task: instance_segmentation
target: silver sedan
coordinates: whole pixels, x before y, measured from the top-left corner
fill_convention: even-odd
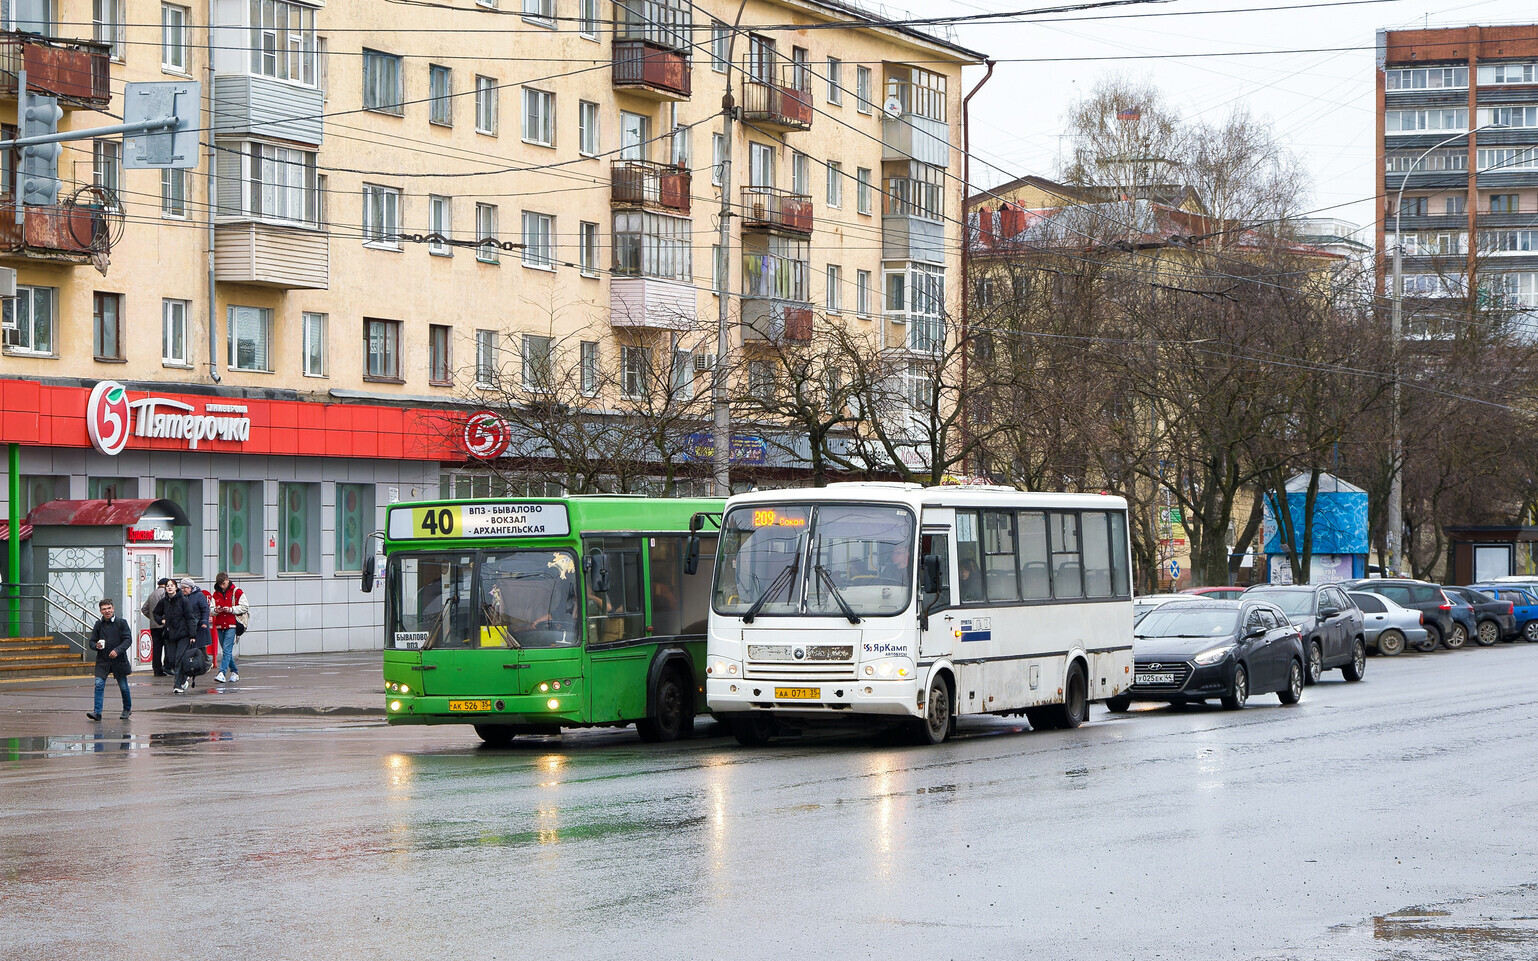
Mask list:
[[[1404,651],[1407,644],[1414,645],[1428,639],[1421,611],[1406,608],[1384,596],[1366,592],[1348,592],[1350,597],[1363,612],[1364,642],[1379,653],[1388,656],[1398,655]]]

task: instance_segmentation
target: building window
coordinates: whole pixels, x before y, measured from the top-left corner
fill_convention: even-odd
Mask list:
[[[476,330],[476,353],[475,386],[479,388],[495,387],[499,381],[498,372],[498,333],[492,330]]]
[[[1429,198],[1422,196],[1418,197],[1403,197],[1399,209],[1398,216],[1408,216],[1413,217],[1426,216]]]
[[[523,255],[523,262],[525,266],[553,269],[554,258],[553,249],[553,216],[524,211],[522,215]]]
[[[861,114],[872,114],[872,73],[870,68],[865,66],[857,66],[857,87],[856,91],[857,109]]]
[[[93,0],[93,17],[94,39],[98,42],[108,44],[111,59],[119,61],[123,59],[124,27],[123,4],[122,0]]]
[[[204,514],[204,507],[201,481],[185,479],[156,479],[155,484],[155,497],[172,501],[180,507],[192,523],[188,526],[173,526],[172,553],[172,573],[179,575],[196,574],[201,571],[202,551],[202,526]]]
[[[264,527],[262,520],[263,499],[261,495],[261,482],[233,481],[219,481],[219,493],[220,569],[233,574],[257,573],[260,550],[259,536]]]
[[[554,146],[554,93],[522,87],[524,108],[522,138],[527,142],[539,145]]]
[[[429,382],[437,386],[452,386],[453,381],[451,343],[451,327],[443,325],[429,325]]]
[[[401,249],[400,228],[400,205],[401,193],[399,189],[375,185],[363,184],[363,243],[367,246],[397,250]]]
[[[166,366],[189,366],[188,357],[188,314],[191,302],[184,300],[164,299],[162,303],[162,363]]]
[[[1505,107],[1481,108],[1479,117],[1480,125],[1499,125],[1515,128],[1529,128],[1538,127],[1538,106],[1514,106]]]
[[[728,70],[730,42],[730,28],[723,23],[713,21],[711,27],[710,53],[711,57],[711,70],[720,73],[724,73]]]
[[[632,210],[615,212],[613,216],[613,252],[612,269],[615,275],[652,277],[688,283],[692,281],[692,223],[690,219]]]
[[[587,156],[597,155],[600,151],[600,130],[599,105],[593,102],[579,101],[579,152]]]
[[[363,52],[363,87],[362,104],[364,109],[398,116],[402,115],[404,98],[402,70],[402,57],[364,48]]]
[[[188,8],[171,4],[162,4],[162,70],[185,75],[188,71]]]
[[[712,269],[711,273],[712,293],[718,296],[726,286],[726,279],[724,270],[725,262],[720,245],[712,245]]]
[[[522,338],[522,386],[526,391],[537,392],[546,392],[551,388],[553,343],[553,337],[526,334]]]
[[[319,226],[319,192],[316,167],[316,153],[252,142],[247,144],[250,159],[248,209],[251,215],[263,220]]]
[[[162,216],[170,218],[185,218],[187,214],[187,169],[163,169],[161,173],[161,196]]]
[[[113,140],[94,140],[93,145],[93,183],[109,191],[109,202],[113,209],[120,209],[122,205],[120,194],[122,180],[121,171],[121,142]]]
[[[723,167],[725,162],[725,142],[723,136],[719,133],[712,133],[712,184],[716,186],[722,186]]]
[[[1538,82],[1538,63],[1526,62],[1522,63],[1482,64],[1478,67],[1478,81],[1481,85],[1488,84],[1529,84]],[[1418,72],[1439,73],[1446,77],[1446,70],[1467,68],[1436,68],[1430,71],[1403,70],[1399,71],[1385,71],[1390,74],[1412,74]],[[1467,85],[1467,78],[1465,74],[1462,84],[1443,84],[1444,86]],[[1400,88],[1413,85],[1401,84]],[[1430,82],[1421,86],[1432,86]]]
[[[751,396],[761,399],[770,399],[776,394],[776,376],[775,367],[772,361],[760,360],[753,360],[748,362],[748,389]]]
[[[364,318],[364,345],[366,357],[365,380],[401,381],[400,321]]]
[[[375,528],[375,487],[370,484],[340,484],[336,484],[335,530],[335,568],[338,573],[362,572],[369,535]]]
[[[809,195],[811,190],[810,183],[809,158],[805,153],[795,152],[792,157],[791,184],[791,192],[795,194]]]
[[[579,24],[579,35],[587,39],[599,41],[599,0],[579,0],[578,8]]]
[[[1391,134],[1441,131],[1445,132],[1464,131],[1468,129],[1468,110],[1464,108],[1447,108],[1449,109],[1393,110],[1385,111],[1385,134]]]
[[[838,58],[828,57],[826,67],[826,76],[828,87],[827,103],[834,105],[841,105],[842,101],[842,63]]]
[[[1469,79],[1467,66],[1385,70],[1385,88],[1391,90],[1467,88]],[[1486,72],[1489,68],[1483,66],[1479,67],[1479,79],[1481,83],[1488,82]]]
[[[327,335],[328,317],[325,313],[311,312],[303,312],[301,316],[302,328],[302,371],[305,376],[316,377],[324,377],[327,373]]]
[[[429,66],[429,91],[430,105],[429,122],[440,126],[453,126],[452,71],[449,67],[434,64]]]
[[[857,213],[868,216],[872,214],[872,198],[871,194],[872,172],[869,168],[857,168]]]
[[[480,262],[494,264],[499,263],[500,248],[496,244],[498,237],[497,210],[496,205],[476,203],[476,239],[478,243],[476,250],[476,257]]]
[[[826,307],[830,313],[836,313],[842,309],[841,287],[841,266],[829,264],[826,269]]]
[[[452,235],[452,198],[438,195],[429,195],[429,233],[435,237],[428,242],[429,254],[437,256],[452,256],[452,247],[446,242]]]
[[[750,186],[761,187],[774,187],[776,182],[775,171],[775,148],[768,144],[750,141],[748,145],[748,182]]]
[[[123,299],[121,294],[96,292],[93,296],[93,355],[96,360],[120,360],[124,359],[122,337],[122,309]]]
[[[842,168],[840,163],[830,161],[827,165],[827,193],[826,202],[829,207],[838,208],[842,207]]]
[[[871,310],[870,301],[871,271],[857,270],[857,279],[856,292],[857,296],[856,311],[860,316],[869,316]]]
[[[320,488],[319,484],[287,482],[278,484],[278,522],[280,534],[279,572],[289,574],[319,574]]]
[[[138,479],[126,477],[90,477],[88,481],[87,495],[89,499],[135,499],[138,495]]]
[[[1490,199],[1490,213],[1516,213],[1520,212],[1519,194],[1491,194]]]
[[[691,166],[692,157],[691,136],[691,129],[686,126],[675,126],[671,133],[671,160],[674,165],[681,168],[687,168]]]
[[[522,0],[522,9],[525,20],[537,23],[538,25],[554,27],[554,0]]]
[[[1467,198],[1463,195],[1450,196],[1445,198],[1445,213],[1449,215],[1460,215],[1466,213]],[[1426,198],[1420,198],[1424,201]]]
[[[595,341],[582,341],[579,348],[580,380],[580,389],[585,396],[592,396],[597,394],[599,387],[598,354],[599,344]]]
[[[273,311],[269,308],[230,305],[227,309],[227,330],[228,338],[227,365],[229,369],[240,371],[271,372],[269,344],[271,344]]]
[[[274,77],[310,86],[317,86],[317,56],[318,44],[315,32],[315,8],[282,0],[262,0],[261,4],[251,3],[251,73]],[[390,102],[398,105],[402,98],[397,94]],[[395,61],[398,69],[399,58],[388,58]],[[372,51],[365,51],[366,58]]]
[[[694,367],[692,351],[674,350],[673,359],[671,384],[673,397],[683,400],[688,400],[694,398]]]
[[[621,346],[621,389],[624,396],[632,399],[643,398],[648,394],[651,368],[650,349],[642,347]]]
[[[495,136],[497,132],[499,87],[497,81],[493,78],[477,75],[475,79],[476,131],[483,134]]]
[[[596,277],[600,269],[599,258],[599,224],[581,221],[579,229],[579,267],[583,276]]]
[[[619,136],[620,141],[619,160],[648,160],[651,137],[651,118],[645,115],[621,110]]]

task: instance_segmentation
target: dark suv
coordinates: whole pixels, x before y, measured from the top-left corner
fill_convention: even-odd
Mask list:
[[[1430,582],[1395,578],[1371,578],[1345,582],[1342,586],[1349,590],[1370,592],[1386,597],[1404,607],[1425,613],[1424,625],[1427,630],[1427,639],[1415,646],[1422,652],[1432,651],[1454,632],[1455,623],[1451,615],[1451,603],[1442,592],[1440,586]]]
[[[1324,671],[1339,667],[1348,681],[1360,681],[1365,672],[1366,649],[1363,617],[1361,611],[1339,586],[1334,584],[1284,586],[1276,585],[1258,585],[1247,590],[1242,598],[1265,601],[1281,609],[1301,632],[1306,659],[1305,681],[1310,684],[1318,683]]]

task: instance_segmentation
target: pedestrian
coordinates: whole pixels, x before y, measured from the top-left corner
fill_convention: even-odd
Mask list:
[[[213,627],[219,642],[221,666],[215,680],[221,683],[236,682],[240,679],[235,658],[238,617],[248,613],[249,609],[242,589],[235,585],[227,573],[222,571],[217,574],[212,596]]]
[[[141,607],[141,612],[150,623],[152,646],[152,663],[153,673],[157,678],[174,672],[167,669],[166,659],[167,643],[164,614],[166,603],[177,591],[176,580],[167,577],[159,579],[156,589]]]
[[[208,598],[200,591],[196,590],[195,582],[188,576],[180,580],[178,594],[169,599],[166,616],[167,636],[171,646],[170,654],[174,671],[173,693],[185,694],[195,682],[185,669],[187,656],[192,653],[211,630]]]
[[[132,631],[126,620],[115,615],[115,608],[113,599],[104,598],[99,602],[100,618],[93,627],[88,643],[95,653],[94,709],[86,715],[91,720],[100,722],[106,679],[109,673],[116,678],[122,698],[122,719],[129,719],[131,712],[131,699],[128,683],[128,676],[131,670],[129,658],[133,643]]]

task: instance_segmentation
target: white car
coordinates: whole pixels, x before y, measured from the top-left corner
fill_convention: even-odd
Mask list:
[[[1139,596],[1133,598],[1134,625],[1141,620],[1143,616],[1155,608],[1167,603],[1176,602],[1184,602],[1201,603],[1205,600],[1199,595],[1180,593],[1170,593]]]

